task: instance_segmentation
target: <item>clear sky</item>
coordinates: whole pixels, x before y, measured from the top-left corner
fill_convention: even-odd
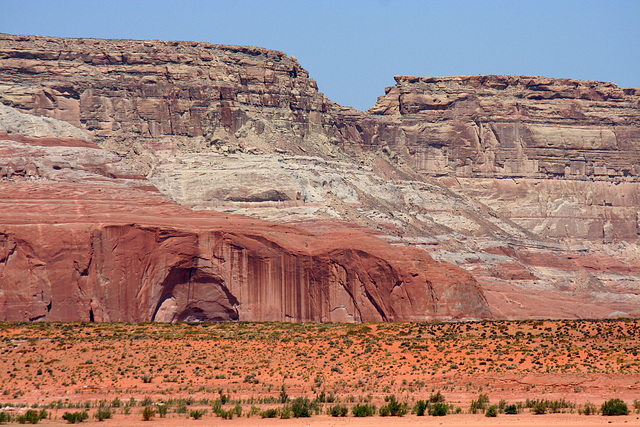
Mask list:
[[[623,87],[640,87],[640,0],[553,0],[512,0],[508,1],[434,0],[430,1],[392,0],[275,0],[269,1],[247,0],[181,0],[0,0],[0,32],[67,37],[152,39],[205,41],[218,44],[253,45],[279,50],[296,57],[318,82],[319,89],[334,101],[361,109],[370,108],[386,87],[394,84],[393,75],[443,76],[481,74],[511,74],[612,81]]]

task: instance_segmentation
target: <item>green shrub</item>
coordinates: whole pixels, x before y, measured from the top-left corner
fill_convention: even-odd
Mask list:
[[[431,394],[429,400],[430,403],[444,403],[445,401],[445,399],[444,394],[443,396],[439,390],[434,394]]]
[[[518,414],[518,408],[516,404],[508,404],[510,405],[506,405],[504,411],[505,414]]]
[[[196,420],[201,419],[205,413],[205,410],[191,410],[190,413],[190,417]]]
[[[290,406],[292,414],[294,418],[309,417],[311,416],[311,403],[308,398],[298,397],[292,401]]]
[[[484,412],[486,409],[489,403],[489,399],[487,395],[488,394],[480,394],[477,400],[472,400],[470,409],[470,413],[475,414],[478,412]]]
[[[279,411],[279,415],[281,419],[290,419],[291,417],[291,409],[289,406],[285,406]]]
[[[449,407],[446,403],[438,402],[432,405],[429,409],[429,415],[436,416],[446,416],[449,411]]]
[[[16,417],[16,421],[21,424],[29,423],[32,424],[36,424],[42,419],[47,418],[47,413],[44,409],[39,412],[35,410],[31,409],[25,412],[25,414],[20,415]]]
[[[497,417],[498,413],[498,406],[496,405],[492,405],[488,407],[485,413],[485,416],[488,417]]]
[[[597,413],[597,409],[595,405],[589,402],[586,402],[582,410],[582,414],[587,415],[593,415]]]
[[[545,402],[543,401],[538,401],[532,406],[531,411],[532,413],[540,415],[541,414],[545,414],[547,411],[547,406]]]
[[[168,410],[168,408],[166,404],[161,404],[163,405],[158,405],[157,408],[158,413],[161,418],[165,418]]]
[[[143,410],[142,411],[142,420],[144,421],[148,421],[152,420],[155,415],[155,410],[153,407],[149,406],[145,406]]]
[[[111,409],[108,407],[104,406],[100,406],[94,415],[94,419],[95,418],[99,421],[104,421],[105,419],[109,419],[113,416]]]
[[[280,403],[286,403],[289,399],[288,395],[285,388],[284,383],[281,387],[281,390],[279,398],[280,399]]]
[[[80,423],[84,421],[90,417],[86,411],[81,411],[83,412],[75,412],[71,413],[69,412],[65,412],[62,417],[66,421],[71,424]]]
[[[382,416],[397,416],[401,417],[407,413],[407,403],[402,403],[398,402],[395,396],[391,395],[386,397],[385,400],[388,403],[380,408],[379,413]]]
[[[625,415],[629,415],[629,410],[626,403],[620,399],[615,398],[607,401],[603,403],[601,407],[601,411],[602,415],[606,416]]]
[[[231,409],[227,410],[220,408],[219,410],[215,412],[218,416],[224,419],[230,420],[233,419],[235,413],[235,409]],[[201,417],[205,413],[204,412],[201,414],[195,414],[197,416]],[[190,416],[193,416],[195,411],[193,410],[192,409]],[[200,419],[198,418],[193,418],[196,419]]]
[[[329,414],[333,417],[343,417],[347,416],[348,410],[347,406],[338,404],[333,406],[329,409]]]
[[[425,413],[429,406],[427,402],[423,400],[418,400],[414,406],[412,412],[418,416],[424,416]]]
[[[367,404],[358,404],[352,408],[352,412],[355,417],[365,417],[372,416],[375,414],[376,410],[375,406]]]
[[[10,413],[6,412],[2,411],[4,412],[0,412],[0,423],[5,424],[3,423],[8,423],[14,420]]]
[[[241,417],[242,415],[242,406],[238,404],[231,410],[235,413],[235,414],[237,417]]]
[[[270,408],[261,412],[260,413],[261,418],[275,418],[278,414],[278,410],[274,408]]]

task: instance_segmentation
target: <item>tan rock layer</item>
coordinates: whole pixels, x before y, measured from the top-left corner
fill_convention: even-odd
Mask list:
[[[368,113],[376,115],[393,116],[400,125],[402,136],[391,143],[404,147],[415,169],[434,174],[455,174],[459,176],[562,178],[579,179],[625,179],[637,181],[640,175],[640,89],[622,89],[611,83],[525,76],[490,76],[424,77],[396,76],[397,86],[387,88],[386,93]]]

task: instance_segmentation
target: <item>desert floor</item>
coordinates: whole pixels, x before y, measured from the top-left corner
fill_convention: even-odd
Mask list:
[[[120,323],[0,323],[0,411],[16,417],[30,409],[48,411],[41,424],[64,425],[63,413],[86,411],[90,416],[84,423],[98,423],[93,416],[101,406],[114,414],[100,425],[132,425],[142,423],[141,411],[148,406],[156,413],[150,422],[156,425],[328,425],[396,426],[413,425],[583,425],[616,424],[639,425],[640,393],[640,322],[631,319],[591,321],[511,321],[452,323],[299,324],[273,323],[128,324]],[[350,410],[359,404],[385,405],[391,395],[409,408],[406,416],[354,418]],[[271,408],[281,410],[300,396],[313,403],[312,418],[262,419],[259,413]],[[443,417],[417,416],[410,413],[416,401],[433,399],[439,391],[452,413]],[[597,409],[611,397],[626,401],[631,415],[614,417],[581,414],[590,403]],[[483,393],[489,400],[488,405],[518,405],[519,414],[509,415],[499,412],[497,418],[486,418],[481,410],[472,415],[471,406]],[[348,407],[347,418],[333,418],[326,411],[338,404]],[[546,400],[546,414],[533,414],[533,407]],[[205,412],[199,421],[190,417],[195,410]],[[222,419],[220,415],[232,413],[238,411],[232,420]]]

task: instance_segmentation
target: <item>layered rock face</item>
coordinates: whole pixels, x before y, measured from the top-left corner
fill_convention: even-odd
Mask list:
[[[414,169],[433,176],[449,175],[473,180],[455,188],[481,200],[517,222],[546,237],[573,237],[636,240],[639,234],[637,209],[640,190],[640,89],[619,89],[615,84],[609,83],[522,76],[471,76],[435,78],[396,76],[396,82],[369,112],[378,115],[393,116],[402,131],[400,137],[388,142]],[[512,178],[518,186],[494,183],[502,178]],[[516,199],[515,204],[504,203],[505,198]],[[527,200],[522,204],[522,196],[528,192]],[[496,198],[496,185],[501,196]],[[532,197],[541,199],[531,204]]]
[[[294,58],[277,51],[254,47],[217,46],[208,43],[85,39],[65,39],[0,35],[0,101],[23,111],[59,119],[85,129],[98,139],[101,144],[117,152],[146,173],[154,162],[153,154],[157,149],[178,148],[188,151],[272,151],[276,149],[294,148],[299,141],[313,135],[324,135],[329,126],[325,113],[328,108],[335,105],[318,92],[316,83]],[[278,137],[265,142],[262,136]]]
[[[297,233],[351,240],[353,230],[374,230],[395,246],[376,255],[383,259],[409,250],[457,265],[472,275],[482,288],[481,298],[469,297],[470,317],[483,317],[485,295],[492,316],[499,318],[640,316],[639,179],[640,89],[621,89],[610,83],[522,76],[396,77],[396,84],[366,113],[340,106],[326,99],[295,59],[272,50],[183,42],[62,39],[1,35],[0,40],[0,102],[32,114],[64,120],[88,132],[100,147],[111,150],[170,198],[190,209],[242,214],[297,226]],[[369,319],[353,310],[330,304],[329,314],[304,316],[272,303],[284,313],[280,319]],[[184,318],[180,298],[163,295],[153,309],[165,320]],[[303,265],[330,277],[339,277],[330,259]],[[296,258],[268,271],[283,271],[273,276],[290,283],[288,272],[301,262]],[[388,308],[375,319],[409,319],[409,310],[394,318]],[[371,266],[365,263],[351,279],[358,281]],[[460,294],[444,282],[441,295]],[[18,173],[27,178],[34,171],[24,164]],[[200,215],[186,210],[179,214],[185,218]],[[250,311],[269,306],[263,301]]]
[[[398,117],[403,136],[390,143],[404,146],[411,156],[414,168],[428,173],[467,176],[598,179],[629,177],[636,182],[640,176],[640,89],[621,89],[612,83],[595,82],[523,76],[466,76],[445,78],[396,76],[397,85],[389,88],[368,113]]]
[[[87,141],[86,133],[55,120],[32,117],[0,105],[0,204],[0,320],[182,321],[211,320],[348,321],[483,318],[491,315],[481,290],[472,277],[451,264],[437,263],[421,250],[394,247],[363,231],[350,227],[322,234],[235,215],[193,212],[170,201],[116,156]]]

